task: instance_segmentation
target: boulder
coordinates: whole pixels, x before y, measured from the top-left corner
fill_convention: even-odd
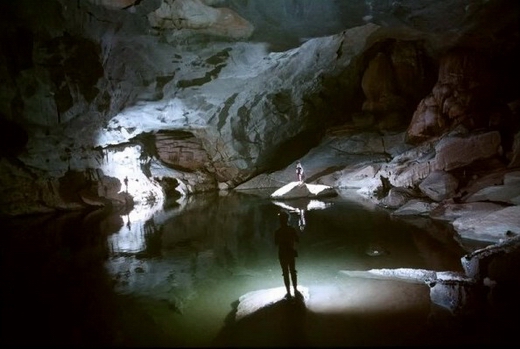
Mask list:
[[[333,196],[337,195],[336,191],[331,187],[323,185],[317,185],[298,182],[292,182],[278,189],[269,196],[273,199],[286,200],[301,198],[316,198]]]
[[[412,199],[404,205],[392,213],[393,216],[398,216],[419,215],[428,215],[438,204],[419,199]]]
[[[431,199],[438,202],[442,201],[448,198],[453,197],[458,187],[459,180],[448,172],[437,170],[432,172],[420,183],[419,188],[421,191]]]
[[[436,274],[437,278],[427,283],[430,288],[430,298],[432,302],[450,311],[451,315],[461,316],[478,314],[484,305],[482,301],[483,300],[482,291],[477,282],[472,279],[459,274],[448,272]]]
[[[456,136],[443,138],[435,147],[436,154],[435,161],[438,162],[438,167],[448,171],[468,165],[477,160],[485,159],[497,155],[500,147],[501,141],[500,134],[496,131],[486,132],[488,133],[474,134],[463,137]]]
[[[517,275],[511,274],[511,271],[518,269],[511,269],[512,266],[508,266],[504,269],[500,271],[490,269],[493,260],[500,258],[507,254],[512,255],[516,255],[515,261],[519,263],[520,251],[520,235],[508,234],[512,236],[499,243],[490,245],[484,248],[475,251],[462,257],[461,262],[466,274],[470,277],[479,280],[483,280],[487,278],[504,280],[511,279],[509,280],[518,279]]]
[[[260,311],[271,306],[276,303],[285,301],[286,291],[284,287],[277,287],[279,288],[265,289],[250,292],[245,294],[240,297],[235,316],[235,321],[239,321]],[[297,289],[300,293],[304,303],[308,301],[309,297],[309,292],[307,287],[298,286]]]
[[[416,196],[414,192],[411,189],[399,187],[394,187],[390,189],[390,190],[387,196],[381,200],[380,204],[381,203],[384,207],[392,209],[396,209],[404,205],[410,200]]]
[[[440,205],[436,208],[430,213],[430,218],[435,219],[448,221],[452,222],[461,217],[474,217],[483,216],[504,208],[504,206],[495,203],[485,202],[463,203],[460,204],[451,202],[447,202]]]
[[[519,170],[514,172],[506,173],[504,176],[504,181],[503,185],[492,186],[483,188],[477,192],[465,198],[466,202],[482,201],[499,202],[509,204],[520,205],[520,174]]]
[[[511,232],[516,234],[520,234],[520,206],[511,206],[496,210],[486,214],[472,215],[462,216],[454,220],[452,224],[460,237],[473,240],[494,242],[495,243],[507,238],[507,233]]]

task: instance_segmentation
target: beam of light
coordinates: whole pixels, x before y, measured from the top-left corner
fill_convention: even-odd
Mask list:
[[[146,176],[141,169],[141,159],[142,151],[139,145],[129,146],[122,149],[106,149],[101,169],[106,176],[117,178],[122,184],[119,193],[127,193],[132,196],[134,203],[134,207],[126,216],[122,217],[124,223],[118,233],[114,234],[109,237],[109,244],[114,252],[138,252],[144,249],[144,223],[151,218],[156,211],[162,209],[164,201],[164,194],[160,185],[152,179]]]
[[[405,312],[412,309],[429,308],[430,301],[429,288],[425,283],[407,282],[402,280],[353,277],[338,275],[338,277],[330,279],[319,276],[315,279],[309,278],[298,285],[297,289],[303,296],[305,307],[310,311],[317,314],[342,315],[348,314],[353,315],[358,314],[362,315],[395,312]],[[240,296],[235,317],[237,321],[271,306],[276,303],[285,301],[284,297],[286,293],[285,286],[267,289],[258,289]],[[322,274],[317,270],[317,274]],[[270,283],[266,279],[266,284]],[[258,284],[259,280],[254,283]]]
[[[145,236],[147,232],[145,225],[145,223],[151,219],[153,219],[154,225],[159,225],[173,216],[182,212],[186,205],[188,200],[186,196],[184,196],[175,201],[179,204],[174,208],[167,211],[160,209],[153,209],[147,210],[141,209],[135,209],[131,211],[126,215],[121,216],[123,224],[117,233],[113,234],[108,237],[108,242],[111,252],[116,254],[121,252],[126,253],[137,253],[143,251],[147,248]]]
[[[332,282],[314,285],[309,288],[309,300],[307,303],[307,308],[314,313],[331,314],[362,314],[388,312],[397,311],[406,311],[407,308],[419,307],[430,303],[429,296],[429,287],[425,284],[420,284],[403,282],[396,280],[385,280],[358,278],[357,277],[351,278],[345,277],[344,283],[336,283]]]
[[[142,154],[141,146],[135,145],[133,146],[128,146],[121,150],[115,150],[109,149],[105,150],[104,162],[101,166],[101,169],[106,176],[118,178],[122,185],[120,193],[125,191],[133,197],[136,209],[138,210],[140,215],[145,216],[148,211],[162,207],[164,200],[164,195],[160,185],[148,177],[142,172],[140,159]],[[126,177],[128,181],[126,186],[124,181]]]

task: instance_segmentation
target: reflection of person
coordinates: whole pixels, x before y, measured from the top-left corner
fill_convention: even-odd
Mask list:
[[[306,223],[305,218],[305,210],[303,209],[299,209],[298,211],[299,215],[299,219],[298,223],[300,231],[304,232],[303,231],[305,228]]]
[[[288,224],[289,214],[283,211],[279,213],[280,227],[275,232],[275,243],[278,247],[278,255],[285,286],[287,292],[286,297],[291,297],[290,288],[290,277],[291,279],[295,297],[298,293],[297,288],[297,273],[295,267],[295,257],[297,257],[297,252],[295,248],[295,245],[299,240],[296,230]]]
[[[301,182],[304,180],[304,171],[300,161],[297,161],[296,166],[296,171],[297,179],[300,183]]]

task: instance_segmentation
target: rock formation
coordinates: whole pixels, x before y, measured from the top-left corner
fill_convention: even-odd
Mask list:
[[[6,216],[107,207],[127,211],[134,207],[153,212],[167,199],[207,191],[282,187],[292,181],[295,161],[304,163],[308,185],[356,189],[359,194],[389,209],[395,217],[424,216],[451,223],[460,239],[474,239],[496,244],[520,234],[519,182],[520,150],[519,88],[516,74],[519,57],[519,2],[507,0],[481,1],[339,1],[129,0],[48,0],[43,3],[27,0],[16,0],[0,4],[0,215]],[[507,270],[510,261],[506,258],[492,264],[499,271]]]
[[[503,0],[485,4],[474,2],[466,7],[447,1],[425,7],[412,5],[356,2],[341,5],[328,1],[320,5],[319,16],[315,4],[275,2],[267,8],[230,1],[147,0],[143,1],[83,1],[73,6],[62,0],[51,0],[41,12],[29,0],[3,5],[2,64],[3,87],[1,108],[4,139],[2,162],[2,213],[10,215],[87,207],[92,205],[76,195],[94,184],[101,203],[119,206],[127,201],[116,198],[118,192],[104,191],[105,179],[119,181],[128,176],[123,158],[132,163],[130,182],[140,181],[140,186],[129,187],[135,205],[143,205],[143,198],[152,196],[159,200],[169,177],[180,183],[178,196],[205,190],[231,189],[245,184],[256,176],[286,166],[328,140],[324,135],[332,134],[336,143],[345,142],[341,159],[308,164],[314,182],[332,175],[343,178],[352,166],[366,174],[370,168],[376,178],[386,178],[392,187],[415,187],[433,171],[445,170],[458,181],[456,170],[469,177],[468,166],[483,159],[498,157],[503,165],[514,167],[518,151],[514,141],[518,128],[517,111],[509,107],[519,98],[508,72],[519,52],[516,44],[518,7]],[[434,161],[403,162],[408,150],[424,158],[423,147],[435,147]],[[68,172],[79,172],[92,183],[65,187],[59,181],[73,176]],[[381,183],[352,183],[345,179],[339,186],[361,185],[367,195],[381,192]],[[367,144],[361,132],[374,132]],[[369,167],[362,168],[367,156],[372,156]],[[24,192],[39,192],[19,200]],[[253,180],[261,187],[272,182]],[[502,16],[500,23],[494,20],[497,13]],[[444,200],[455,193],[445,193]]]

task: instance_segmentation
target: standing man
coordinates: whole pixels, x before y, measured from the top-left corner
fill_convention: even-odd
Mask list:
[[[280,222],[280,227],[275,232],[275,243],[278,247],[278,256],[281,268],[285,286],[287,292],[286,297],[291,298],[290,287],[290,281],[291,279],[295,297],[300,294],[297,289],[297,273],[295,267],[295,259],[297,256],[297,252],[295,248],[295,243],[299,242],[299,238],[296,230],[288,224],[289,214],[283,211],[278,214]]]
[[[296,171],[297,179],[301,184],[304,179],[304,171],[300,161],[297,161],[296,166]]]

